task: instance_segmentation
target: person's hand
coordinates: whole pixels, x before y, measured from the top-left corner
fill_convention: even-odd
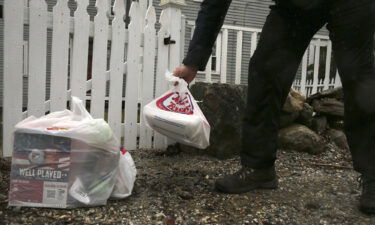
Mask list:
[[[189,66],[183,65],[178,67],[177,67],[173,73],[173,75],[184,79],[187,83],[189,83],[194,80],[198,71],[198,68],[197,68],[193,66]]]

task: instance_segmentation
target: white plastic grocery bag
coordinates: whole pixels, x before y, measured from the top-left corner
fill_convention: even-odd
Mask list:
[[[136,168],[133,160],[129,152],[124,148],[122,148],[120,152],[120,158],[118,170],[118,173],[115,178],[115,185],[113,191],[111,195],[111,198],[117,199],[121,199],[127,197],[131,195],[135,180],[136,176]]]
[[[81,100],[72,96],[71,106],[73,111],[65,110],[51,113],[39,118],[32,116],[20,122],[16,125],[10,182],[9,205],[14,206],[25,206],[67,208],[85,206],[104,205],[112,194],[118,198],[130,195],[135,178],[135,171],[129,175],[134,177],[124,180],[123,167],[130,166],[135,170],[133,160],[121,160],[120,151],[120,143],[115,137],[109,125],[102,119],[94,119],[86,110]],[[125,191],[118,187],[114,193],[114,187],[126,184],[128,189]]]
[[[152,129],[178,142],[202,149],[206,148],[209,144],[210,126],[201,110],[188,89],[187,84],[183,79],[173,76],[171,72],[166,72],[166,79],[170,86],[170,90],[146,105],[143,110],[144,116],[147,123]]]

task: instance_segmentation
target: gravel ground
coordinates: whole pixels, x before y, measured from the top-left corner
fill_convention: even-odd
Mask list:
[[[206,156],[181,153],[170,155],[160,151],[152,150],[140,150],[132,152],[138,169],[138,174],[134,194],[125,200],[111,201],[105,206],[92,208],[70,209],[20,208],[7,207],[7,195],[9,183],[9,163],[0,161],[0,224],[143,224],[165,224],[169,225],[178,224],[192,225],[199,224],[255,224],[260,225],[281,224],[331,224],[375,224],[375,216],[362,215],[357,208],[360,191],[357,180],[358,174],[351,170],[350,155],[346,152],[332,149],[320,155],[314,156],[303,153],[284,151],[279,151],[277,165],[278,174],[280,183],[278,190],[259,190],[239,195],[229,195],[216,192],[213,188],[215,179],[227,173],[236,171],[240,166],[238,157],[222,161]]]

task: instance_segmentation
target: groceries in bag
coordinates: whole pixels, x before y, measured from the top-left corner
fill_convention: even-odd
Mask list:
[[[149,126],[156,131],[178,142],[202,149],[206,148],[209,144],[210,126],[198,105],[188,89],[187,84],[183,79],[174,76],[168,72],[166,74],[166,78],[170,85],[171,89],[145,106],[143,112],[146,121]]]
[[[110,127],[103,119],[93,119],[86,110],[81,100],[72,96],[72,111],[66,110],[56,112],[37,118],[31,116],[17,124],[14,136],[14,146],[10,181],[9,206],[31,206],[38,207],[71,208],[85,206],[105,205],[109,197],[113,195],[118,198],[130,195],[136,173],[133,161],[130,156],[125,160],[121,160],[120,143],[114,136]],[[132,165],[133,170],[128,172],[131,179],[124,180],[122,163]],[[129,187],[125,190],[113,189],[117,185],[123,185],[124,183]]]

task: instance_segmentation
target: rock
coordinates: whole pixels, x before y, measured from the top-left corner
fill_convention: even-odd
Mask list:
[[[313,118],[311,122],[311,129],[317,133],[320,134],[326,130],[327,128],[327,117],[325,116],[317,116]]]
[[[181,152],[180,143],[176,143],[172,145],[170,145],[168,146],[165,152],[162,153],[165,154],[167,156],[172,156],[177,155]]]
[[[0,193],[0,201],[3,201],[7,199],[7,196],[3,194]]]
[[[278,138],[280,146],[284,149],[295,150],[295,151],[306,152],[312,154],[317,154],[322,152],[326,149],[326,145],[321,137],[315,133],[307,127],[302,125],[294,125],[280,130],[279,133]]]
[[[306,102],[310,104],[312,104],[313,100],[325,98],[333,98],[343,102],[344,96],[343,90],[341,86],[340,88],[332,89],[317,93],[312,95],[307,98]]]
[[[196,83],[191,87],[191,92],[195,99],[199,101],[199,105],[211,126],[210,145],[204,152],[222,159],[231,157],[239,153],[240,149],[240,142],[242,123],[242,119],[245,112],[247,91],[247,86],[243,85],[222,84],[216,83],[211,84],[205,83]],[[183,152],[185,148],[189,152],[190,147],[182,146]]]
[[[304,102],[303,109],[300,111],[299,116],[297,119],[297,122],[301,124],[311,128],[311,125],[313,117],[313,109],[309,104],[305,103]]]
[[[334,129],[343,131],[344,129],[344,121],[341,119],[328,119],[328,121],[329,127]]]
[[[292,113],[301,111],[303,109],[303,105],[305,101],[305,99],[304,95],[297,91],[293,89],[291,89],[283,106],[282,110],[287,113]]]
[[[282,128],[292,125],[296,120],[298,118],[300,114],[299,112],[287,113],[282,112],[282,113],[280,117],[280,128]]]
[[[322,114],[336,116],[342,118],[343,118],[344,114],[344,103],[337,100],[333,98],[323,98],[321,99],[314,99],[312,102],[312,106],[315,112]]]
[[[342,149],[349,150],[349,148],[346,136],[344,132],[340,130],[330,129],[329,129],[325,132],[325,136],[332,142],[336,144],[336,146]]]
[[[193,195],[189,192],[185,191],[178,191],[178,193],[177,193],[179,197],[185,200],[188,200],[193,199]]]

